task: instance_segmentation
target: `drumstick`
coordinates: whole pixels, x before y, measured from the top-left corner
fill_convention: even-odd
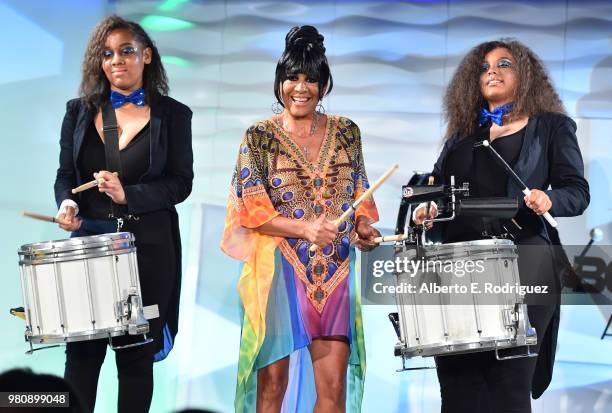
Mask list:
[[[427,202],[426,211],[426,219],[429,217],[431,205],[431,201],[429,201]],[[434,180],[434,176],[429,176],[428,179],[427,185],[429,186],[433,186]]]
[[[490,144],[489,140],[483,140],[482,145],[490,149],[497,159],[503,165],[507,172],[518,184],[524,188],[522,191],[525,196],[530,197],[531,191],[527,186],[515,172],[507,163],[501,156]],[[551,216],[549,212],[544,212],[543,216],[548,222],[552,227],[557,227],[558,224],[556,220]]]
[[[10,314],[20,318],[24,320],[26,319],[25,312],[23,307],[19,307],[17,308],[11,308],[10,310]]]
[[[51,216],[39,214],[23,211],[22,214],[25,217],[31,218],[32,219],[39,220],[47,222],[63,224],[66,225],[71,223],[65,220]]]
[[[398,235],[393,235],[377,237],[374,239],[374,243],[390,242],[401,241],[402,241],[408,238],[408,234],[396,234]]]
[[[400,167],[396,164],[390,168],[368,189],[356,200],[353,203],[340,217],[333,221],[335,225],[339,225],[351,216],[354,211],[358,208],[361,203],[373,194],[378,188],[380,186]],[[313,252],[319,248],[316,244],[312,244],[308,251]]]
[[[105,182],[105,180],[101,178],[97,178],[99,179],[96,179],[81,185],[71,190],[72,194],[75,194],[83,191],[97,186]]]

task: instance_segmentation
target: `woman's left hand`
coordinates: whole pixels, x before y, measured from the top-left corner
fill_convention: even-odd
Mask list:
[[[355,241],[355,245],[362,251],[369,251],[375,248],[378,244],[374,242],[374,238],[381,236],[381,234],[376,228],[372,227],[366,219],[358,219],[356,226],[356,232],[358,236],[357,240]]]
[[[103,178],[105,182],[99,184],[98,187],[99,192],[103,192],[111,198],[114,203],[121,205],[126,205],[127,202],[124,190],[122,185],[117,174],[107,171],[103,170],[96,173],[94,173],[94,178],[97,179]]]
[[[525,204],[537,214],[541,215],[550,210],[552,203],[550,199],[546,193],[540,190],[532,189],[529,197],[527,196],[524,197]]]

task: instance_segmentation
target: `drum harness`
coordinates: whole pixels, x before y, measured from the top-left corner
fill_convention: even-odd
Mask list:
[[[106,163],[107,170],[117,172],[120,180],[122,176],[122,170],[119,147],[118,125],[114,108],[110,102],[106,102],[103,107],[102,113],[104,142]],[[117,204],[110,199],[110,209],[109,218],[117,221],[117,232],[121,232],[125,220],[139,221],[139,217],[132,214],[128,214],[125,206]]]

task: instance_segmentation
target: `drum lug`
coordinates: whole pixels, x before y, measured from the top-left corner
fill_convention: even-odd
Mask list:
[[[142,307],[142,303],[140,297],[134,294],[130,294],[128,297],[128,313],[127,317],[128,321],[128,333],[131,335],[135,335],[145,333],[149,331],[149,324],[144,315]]]
[[[517,309],[510,309],[506,308],[502,310],[502,316],[504,321],[504,325],[507,327],[511,327],[516,328],[519,320],[518,319],[518,314],[516,310]]]
[[[125,301],[119,301],[115,303],[115,309],[116,319],[120,320],[121,319],[125,318],[127,314],[127,302]]]

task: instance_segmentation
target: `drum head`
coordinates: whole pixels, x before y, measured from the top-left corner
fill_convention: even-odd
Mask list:
[[[50,262],[66,261],[129,252],[135,250],[134,242],[135,238],[133,234],[128,232],[120,232],[82,237],[75,237],[67,239],[42,242],[22,245],[18,251],[20,259],[19,264],[38,264]]]

